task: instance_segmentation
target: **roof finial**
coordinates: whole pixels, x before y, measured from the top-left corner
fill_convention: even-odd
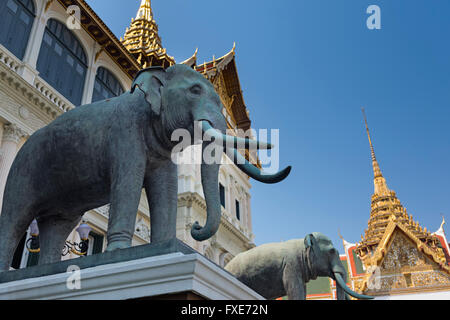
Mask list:
[[[342,241],[343,241],[343,245],[346,252],[350,247],[355,246],[355,244],[347,242],[343,237],[341,233],[340,234],[340,229],[338,229],[338,234]]]
[[[444,215],[442,213],[442,222],[439,229],[442,230],[443,230],[443,227],[446,222],[445,221]]]
[[[371,151],[372,161],[376,161],[375,153],[374,150],[373,145],[372,143],[369,129],[365,112],[364,108],[363,107],[361,108],[363,115],[364,119],[367,133],[370,146]]]
[[[372,161],[373,168],[374,174],[374,178],[375,194],[387,194],[389,191],[385,180],[382,174],[378,163],[375,154],[371,138],[369,129],[365,112],[364,108],[362,108],[362,111],[365,123],[368,138],[370,146]]]
[[[338,235],[343,241],[344,239],[340,232],[340,229],[338,229]]]
[[[137,14],[136,19],[144,18],[147,20],[151,20],[152,16],[151,1],[149,0],[141,0],[141,4]]]

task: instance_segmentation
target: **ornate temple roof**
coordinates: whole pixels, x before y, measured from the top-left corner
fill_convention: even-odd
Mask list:
[[[121,41],[128,50],[137,60],[142,67],[145,68],[152,66],[161,66],[166,68],[176,63],[175,62],[174,58],[168,55],[166,49],[163,48],[161,39],[158,33],[158,26],[154,19],[150,0],[142,0],[136,18],[132,18],[130,27],[126,29],[124,37]]]
[[[236,44],[233,44],[233,47],[230,52],[217,59],[213,56],[213,60],[199,65],[196,64],[196,60],[197,50],[192,57],[185,61],[184,63],[189,65],[197,71],[201,73],[215,86],[216,90],[221,98],[229,116],[227,119],[231,128],[237,128],[242,129],[245,131],[251,128],[251,123],[248,111],[245,104],[235,61],[235,54]]]
[[[389,189],[386,180],[383,176],[378,162],[376,158],[365,114],[363,108],[363,113],[370,147],[374,177],[374,192],[371,198],[371,211],[368,226],[362,239],[358,246],[357,250],[360,255],[373,254],[381,240],[392,216],[408,228],[411,233],[420,240],[431,244],[432,242],[436,243],[436,239],[428,232],[426,228],[422,228],[418,222],[414,221],[412,215],[409,215],[397,197],[395,192]]]
[[[363,109],[364,118],[370,147],[374,177],[374,193],[371,199],[371,212],[367,230],[359,243],[349,243],[342,238],[349,272],[355,291],[371,295],[385,295],[431,291],[450,290],[450,248],[443,227],[445,219],[436,232],[430,233],[409,215],[398,199],[394,191],[389,189],[376,158],[365,114]]]

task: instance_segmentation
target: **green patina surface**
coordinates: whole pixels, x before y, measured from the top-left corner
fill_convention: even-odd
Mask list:
[[[307,295],[325,294],[330,293],[331,293],[330,279],[327,277],[318,277],[317,279],[309,281],[306,286],[307,288]]]

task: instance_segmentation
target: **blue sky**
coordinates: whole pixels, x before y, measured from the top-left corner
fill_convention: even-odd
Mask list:
[[[370,212],[370,197],[373,192],[373,176],[368,143],[360,108],[365,106],[377,158],[390,188],[396,191],[401,202],[421,225],[432,231],[439,227],[442,213],[450,223],[450,133],[448,129],[450,118],[450,2],[446,0],[421,1],[391,0],[282,0],[278,1],[246,0],[153,0],[152,5],[164,47],[179,62],[189,57],[199,48],[198,63],[226,54],[236,41],[236,59],[245,101],[255,129],[280,129],[280,166],[293,165],[292,174],[279,185],[266,185],[252,181],[252,218],[256,244],[304,237],[309,232],[320,231],[329,236],[340,251],[342,247],[338,229],[348,242],[357,242],[367,226]],[[122,36],[132,17],[136,15],[140,0],[89,0],[87,1],[118,37]],[[381,8],[381,30],[370,30],[366,27],[367,7],[373,3]]]

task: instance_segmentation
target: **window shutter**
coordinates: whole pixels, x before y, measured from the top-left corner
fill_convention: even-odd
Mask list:
[[[50,19],[47,26],[41,46],[38,60],[37,69],[41,74],[42,78],[55,88],[59,93],[63,95],[76,106],[81,104],[87,67],[86,57],[78,40],[69,29],[56,20]]]
[[[34,12],[34,6],[30,3],[25,4],[16,0],[2,0],[0,6],[0,42],[19,59],[23,59],[27,45],[35,15]]]

